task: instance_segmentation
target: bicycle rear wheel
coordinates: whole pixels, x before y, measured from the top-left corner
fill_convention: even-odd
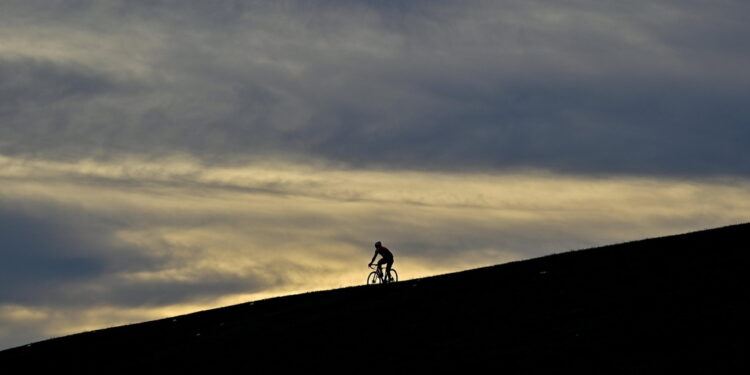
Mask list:
[[[393,267],[390,271],[389,275],[390,277],[388,281],[386,282],[398,282],[398,275],[395,269]]]
[[[367,278],[367,283],[368,285],[375,284],[379,284],[382,282],[381,281],[376,272],[374,271],[370,273]]]

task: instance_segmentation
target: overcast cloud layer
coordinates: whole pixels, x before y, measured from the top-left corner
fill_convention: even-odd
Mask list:
[[[748,1],[285,1],[17,1],[0,2],[0,269],[0,349],[58,335],[167,316],[277,295],[362,284],[375,239],[396,251],[397,269],[408,279],[598,245],[743,222],[750,216],[750,69]]]
[[[159,156],[181,151],[214,163],[259,158],[321,158],[352,165],[390,168],[479,170],[536,167],[570,172],[676,174],[750,174],[750,127],[748,46],[750,4],[745,1],[640,1],[616,2],[576,1],[265,1],[22,1],[3,1],[0,19],[0,154],[47,158],[109,157],[120,153]]]

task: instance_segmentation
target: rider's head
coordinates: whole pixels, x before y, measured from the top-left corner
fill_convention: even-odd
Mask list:
[[[380,248],[382,245],[381,241],[377,241],[375,244],[376,249],[377,248]]]

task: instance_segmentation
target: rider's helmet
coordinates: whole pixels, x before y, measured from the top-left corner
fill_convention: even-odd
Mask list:
[[[377,241],[375,244],[376,249],[377,247],[381,247],[382,245],[381,241]]]

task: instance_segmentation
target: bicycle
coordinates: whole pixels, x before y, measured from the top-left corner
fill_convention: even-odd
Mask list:
[[[398,275],[395,268],[391,268],[389,275],[384,278],[383,272],[382,272],[381,268],[374,265],[370,265],[369,268],[374,269],[367,277],[367,285],[378,284],[384,284],[392,282],[398,282]]]

